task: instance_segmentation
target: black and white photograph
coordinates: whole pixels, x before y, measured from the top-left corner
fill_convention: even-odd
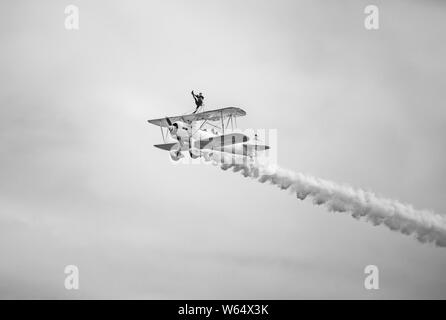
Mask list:
[[[156,300],[181,301],[170,312],[179,316],[207,318],[237,314],[270,316],[274,313],[267,301],[293,300],[445,300],[446,292],[446,2],[435,0],[224,0],[91,0],[1,1],[0,8],[0,300]],[[222,303],[207,307],[199,301],[255,301],[259,303]]]

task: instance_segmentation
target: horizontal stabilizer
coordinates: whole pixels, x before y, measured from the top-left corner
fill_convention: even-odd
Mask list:
[[[243,146],[248,152],[257,151],[264,151],[270,149],[270,147],[266,145],[257,145],[247,144]]]
[[[262,145],[242,144],[236,144],[232,145],[227,145],[212,149],[217,151],[235,154],[246,156],[252,156],[256,154],[259,152],[268,150],[270,147],[266,145]]]

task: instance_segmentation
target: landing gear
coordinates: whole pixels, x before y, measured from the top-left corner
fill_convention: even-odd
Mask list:
[[[170,156],[173,161],[177,161],[184,157],[184,156],[181,152],[181,147],[177,146],[170,150]]]
[[[177,161],[184,157],[181,152],[172,152],[171,151],[170,156],[173,161]]]
[[[192,159],[196,159],[200,157],[199,156],[194,154],[190,149],[189,151],[190,156]]]
[[[204,155],[205,160],[207,161],[211,161],[213,156],[213,153],[211,152],[209,153],[205,152]]]

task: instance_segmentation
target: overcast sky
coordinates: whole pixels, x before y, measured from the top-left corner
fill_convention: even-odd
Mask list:
[[[425,209],[446,214],[445,150],[446,124],[445,58],[446,3],[439,1],[209,1],[2,1],[0,12],[0,298],[272,298],[294,299],[303,298],[446,298],[446,251],[353,218],[344,213],[333,214],[278,189],[208,165],[173,165],[167,153],[152,146],[162,141],[159,129],[145,120],[193,111],[192,89],[203,92],[208,109],[226,106],[241,106],[248,114],[237,122],[241,128],[277,129],[278,137],[278,163],[285,168],[365,189]],[[80,290],[68,292],[64,287],[64,267],[70,263],[80,267]],[[70,32],[64,28],[64,8],[71,3],[80,8],[80,30]],[[380,8],[380,30],[368,31],[364,28],[364,7],[372,3]],[[371,263],[380,269],[380,290],[364,290],[364,268]]]

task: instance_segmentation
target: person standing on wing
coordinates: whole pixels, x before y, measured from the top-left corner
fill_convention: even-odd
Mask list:
[[[192,113],[195,114],[198,110],[203,104],[204,97],[201,92],[197,95],[195,94],[193,90],[192,89],[191,93],[195,101],[196,106],[196,110]]]

